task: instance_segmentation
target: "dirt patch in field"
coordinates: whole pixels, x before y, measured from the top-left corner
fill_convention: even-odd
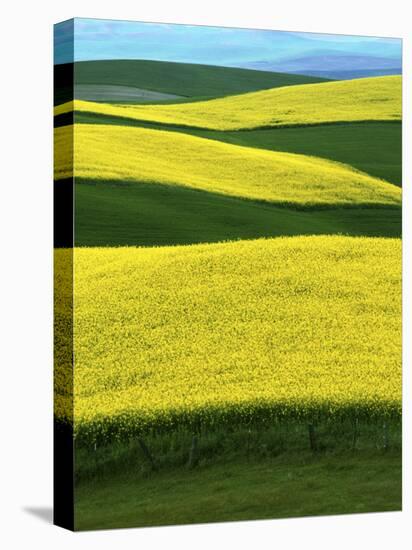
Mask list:
[[[92,101],[125,101],[132,100],[135,102],[161,101],[181,98],[182,96],[143,89],[127,86],[113,85],[76,84],[74,94],[76,99]]]

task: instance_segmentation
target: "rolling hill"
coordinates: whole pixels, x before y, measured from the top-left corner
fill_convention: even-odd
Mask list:
[[[327,82],[297,86],[288,86],[205,101],[170,105],[113,105],[77,100],[55,107],[55,115],[63,114],[74,110],[156,123],[216,130],[234,130],[345,122],[395,120],[401,120],[401,91],[402,81],[400,76],[386,76],[345,81]]]
[[[76,123],[128,125],[182,132],[202,137],[244,146],[316,156],[348,164],[359,170],[397,185],[402,186],[402,126],[400,121],[378,121],[302,126],[286,128],[269,128],[244,131],[223,131],[163,125],[85,112],[76,112],[75,119]],[[72,124],[71,113],[55,117],[55,127]]]
[[[366,236],[401,237],[401,208],[340,208],[311,211],[300,211],[249,200],[171,185],[149,184],[120,184],[115,181],[96,182],[77,178],[75,188],[76,217],[75,222],[75,246],[156,246],[199,243],[293,235],[338,234]],[[57,187],[71,185],[71,181],[62,180],[56,183]]]
[[[76,306],[74,328],[74,342],[76,358],[75,430],[79,438],[91,442],[97,437],[130,435],[141,430],[170,430],[177,424],[191,426],[201,419],[202,426],[264,417],[272,419],[345,416],[353,410],[370,418],[399,415],[401,395],[401,325],[400,320],[401,240],[320,236],[299,237],[163,248],[82,248],[76,250],[75,277]],[[63,256],[71,251],[58,251]]]
[[[140,60],[108,60],[82,61],[72,64],[65,64],[55,65],[55,81],[67,84],[59,89],[55,99],[56,105],[72,99],[71,81],[66,75],[74,75],[74,86],[80,86],[96,85],[100,87],[108,86],[131,87],[162,93],[188,97],[216,97],[284,86],[327,81],[323,78],[297,75],[274,72],[196,64]]]
[[[268,202],[274,204],[302,208],[348,206],[400,206],[401,192],[398,187],[355,170],[348,166],[314,157],[238,146],[175,132],[108,125],[95,125],[81,124],[74,126],[74,138],[75,177],[98,181],[118,181],[120,185],[127,182],[156,183],[179,186],[231,196]],[[55,169],[55,180],[71,177],[73,168],[70,153],[73,132],[69,126],[55,129],[56,156]]]

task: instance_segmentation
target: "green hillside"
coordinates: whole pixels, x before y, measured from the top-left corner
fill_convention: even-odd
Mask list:
[[[127,127],[79,124],[75,126],[77,148],[76,153],[76,246],[157,245],[184,244],[287,235],[338,234],[399,237],[401,232],[400,192],[396,187],[354,171],[349,167],[301,155],[297,156],[232,145],[179,133]],[[262,144],[280,149],[276,139],[282,143],[282,136],[287,135],[284,147],[306,146],[309,153],[316,153],[316,140],[307,138],[306,132],[326,131],[320,137],[317,145],[319,152],[332,141],[349,154],[343,138],[347,129],[346,142],[356,135],[358,139],[349,149],[352,156],[360,152],[374,161],[385,159],[385,150],[390,151],[391,136],[387,133],[386,139],[372,139],[375,124],[384,137],[386,125],[397,136],[399,124],[371,123],[368,134],[362,134],[363,125],[336,126],[243,132],[214,132],[228,140],[248,139],[251,146],[256,145],[253,140],[272,138],[274,142]],[[324,203],[322,209],[309,212],[277,206],[250,199],[268,198],[277,202],[284,200],[303,206],[306,200],[306,193]],[[56,168],[59,178],[65,178],[65,159],[56,158]],[[63,140],[71,135],[68,127],[56,129],[58,139]],[[371,204],[381,203],[379,208],[371,208]],[[324,181],[331,182],[331,188],[325,187]],[[373,144],[380,144],[377,152]],[[188,165],[197,167],[189,171]]]
[[[306,127],[258,130],[254,130],[243,132],[222,132],[204,131],[203,136],[235,144],[278,151],[283,151],[323,157],[350,165],[357,169],[400,186],[402,182],[402,127],[400,122],[366,122],[324,125]]]
[[[338,234],[399,237],[401,233],[401,208],[362,209],[350,208],[305,212],[276,207],[257,202],[179,187],[154,184],[120,185],[116,182],[94,183],[77,180],[76,191],[76,219],[75,236],[76,246],[148,246],[197,243],[241,239],[250,239],[267,236],[326,234]],[[62,180],[58,185],[65,185],[70,183]]]
[[[98,60],[77,62],[74,64],[75,84],[91,84],[133,86],[155,91],[191,97],[197,97],[222,96],[290,85],[325,81],[326,79],[299,75],[205,65],[141,60]]]
[[[113,116],[163,124],[219,130],[233,130],[318,124],[377,120],[401,120],[402,105],[401,96],[402,78],[397,76],[367,78],[349,81],[326,82],[276,88],[204,101],[172,105],[115,105],[76,100],[55,108],[55,114],[62,114],[71,110],[97,113]]]
[[[113,180],[120,182],[155,183],[180,186],[232,196],[268,202],[279,205],[300,208],[311,208],[344,206],[353,207],[399,206],[402,192],[395,186],[355,170],[349,166],[314,157],[247,147],[243,147],[175,132],[107,125],[96,125],[76,124],[74,128],[75,160],[74,172],[76,177],[102,181]],[[73,168],[70,155],[64,154],[72,142],[73,132],[70,127],[56,128],[55,179],[63,179],[71,176]]]
[[[167,126],[90,113],[76,112],[75,119],[77,123],[126,125],[162,129],[181,132],[207,138],[245,146],[317,156],[351,165],[357,169],[400,186],[402,182],[402,124],[395,121],[346,123],[287,128],[272,128],[243,131],[221,131]],[[57,126],[72,123],[71,117],[66,119],[64,114],[56,117]]]

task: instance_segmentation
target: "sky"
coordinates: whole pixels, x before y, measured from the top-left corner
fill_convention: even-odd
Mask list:
[[[195,63],[276,71],[312,73],[327,71],[366,71],[401,72],[401,40],[394,38],[377,38],[358,36],[322,34],[199,26],[76,18],[77,19],[55,25],[55,63],[104,59],[138,59]]]

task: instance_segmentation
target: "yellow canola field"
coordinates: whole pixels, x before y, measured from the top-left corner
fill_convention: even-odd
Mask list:
[[[73,251],[69,249],[63,250],[54,248],[54,357],[55,361],[54,376],[54,406],[55,414],[70,420],[73,418],[73,300]]]
[[[371,120],[401,120],[402,84],[401,76],[385,76],[342,81],[338,81],[277,88],[211,100],[180,104],[160,105],[116,105],[75,100],[56,107],[54,112],[56,116],[74,110],[151,122],[220,130],[232,130],[299,125],[307,125],[334,122],[341,122]]]
[[[177,426],[212,426],[224,422],[275,421],[290,417],[304,420],[327,416],[376,417],[399,416],[401,403],[401,242],[397,239],[313,236],[156,248],[75,248],[74,372],[75,394],[75,434],[82,441],[128,436],[151,429],[173,429]]]
[[[112,180],[122,182],[142,182],[184,186],[200,190],[244,198],[262,200],[280,204],[307,207],[319,205],[343,205],[347,204],[366,205],[399,205],[401,201],[401,190],[396,186],[355,170],[350,166],[315,157],[239,146],[179,133],[123,126],[78,124],[73,127],[60,127],[55,130],[55,178],[60,179],[73,176],[72,147],[74,134],[74,156],[75,176],[95,180]]]

